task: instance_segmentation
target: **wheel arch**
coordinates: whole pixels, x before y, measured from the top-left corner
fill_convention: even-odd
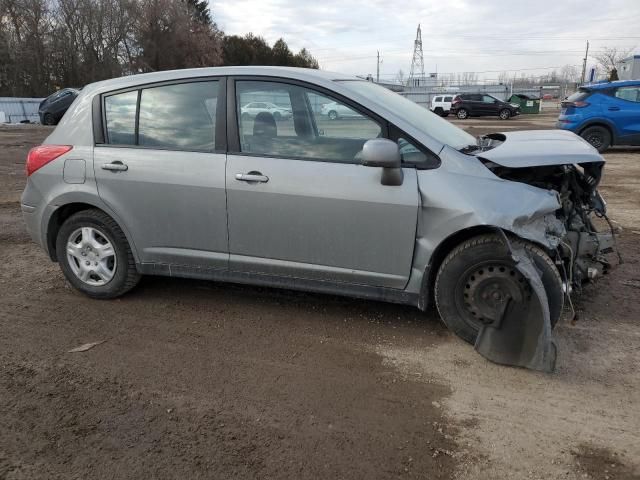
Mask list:
[[[48,254],[52,261],[57,262],[56,247],[56,241],[59,230],[65,221],[74,214],[81,211],[90,209],[99,211],[110,217],[122,230],[128,242],[137,264],[138,258],[134,243],[131,238],[128,231],[116,217],[115,215],[100,206],[84,201],[73,201],[60,206],[51,214],[47,222],[46,230],[46,249]]]
[[[577,133],[580,137],[584,131],[588,128],[596,126],[602,127],[608,130],[610,134],[611,138],[611,145],[616,144],[618,140],[616,130],[614,125],[605,120],[601,119],[593,119],[586,122],[577,130]]]
[[[454,232],[443,240],[436,246],[424,271],[418,307],[422,310],[426,310],[431,303],[434,297],[434,290],[436,277],[441,265],[449,253],[459,245],[471,238],[481,235],[498,233],[502,231],[509,237],[514,237],[533,244],[541,248],[552,257],[554,252],[545,245],[527,238],[523,237],[512,231],[501,227],[490,225],[476,225]]]

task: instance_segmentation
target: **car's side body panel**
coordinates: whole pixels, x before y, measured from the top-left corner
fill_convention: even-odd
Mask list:
[[[227,194],[229,224],[230,268],[239,271],[276,274],[402,289],[407,283],[412,259],[418,206],[418,195],[415,169],[407,167],[403,184],[399,186],[385,186],[380,183],[381,170],[360,165],[239,155],[228,155]],[[250,183],[237,180],[236,175],[258,170],[270,180],[264,183]]]

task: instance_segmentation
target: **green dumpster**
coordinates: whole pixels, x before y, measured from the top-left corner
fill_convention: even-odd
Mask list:
[[[514,94],[507,100],[511,103],[518,104],[520,107],[520,113],[525,114],[538,114],[540,111],[540,99],[523,94]]]

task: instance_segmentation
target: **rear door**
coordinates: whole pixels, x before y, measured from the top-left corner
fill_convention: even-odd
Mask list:
[[[130,231],[142,262],[213,268],[227,268],[228,255],[225,182],[226,143],[224,119],[225,80],[217,78],[152,85],[106,95],[102,98],[103,121],[105,125],[104,142],[94,148],[94,168],[100,196]]]
[[[640,86],[631,86],[627,87],[620,87],[616,89],[613,96],[604,107],[605,113],[615,124],[618,130],[619,140],[626,143],[640,144]]]
[[[292,117],[277,123],[267,116],[237,121],[237,111],[229,111],[229,153],[227,165],[227,194],[229,225],[230,269],[238,271],[402,289],[408,281],[412,260],[419,198],[415,168],[406,168],[402,186],[385,186],[380,183],[381,169],[360,166],[359,154],[366,140],[387,134],[385,123],[309,85],[246,78],[235,81],[235,101],[240,106],[255,97],[273,97],[273,103],[288,105],[293,113]],[[346,113],[333,121],[320,114],[322,105],[334,102]]]
[[[478,94],[468,94],[464,96],[465,102],[469,108],[472,114],[477,115],[482,115],[483,111],[482,96]]]

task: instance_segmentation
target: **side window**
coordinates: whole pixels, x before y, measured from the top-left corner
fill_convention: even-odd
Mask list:
[[[452,101],[452,97],[450,96],[446,96],[448,97],[444,97],[444,102],[450,102]]]
[[[640,87],[619,87],[615,92],[615,97],[632,102],[636,102],[640,103]]]
[[[396,126],[391,126],[390,133],[390,138],[396,141],[400,150],[402,163],[422,169],[428,169],[437,168],[440,164],[439,158],[428,151],[421,148],[410,139],[400,130]]]
[[[107,96],[104,100],[107,139],[107,143],[121,145],[135,145],[135,131],[136,111],[138,91],[129,92]]]
[[[142,146],[201,151],[213,151],[215,147],[215,126],[218,89],[219,81],[204,81],[202,82],[184,83],[143,89],[141,93],[138,135],[138,144]]]
[[[242,152],[260,155],[348,163],[358,163],[358,156],[366,140],[379,137],[382,129],[378,123],[344,104],[308,88],[282,83],[263,81],[237,81],[236,86],[236,104],[238,109],[240,146]],[[276,108],[250,111],[243,106],[252,102],[261,102],[274,105]]]
[[[482,101],[485,103],[494,103],[495,99],[492,97],[487,95],[483,95],[482,97]]]

